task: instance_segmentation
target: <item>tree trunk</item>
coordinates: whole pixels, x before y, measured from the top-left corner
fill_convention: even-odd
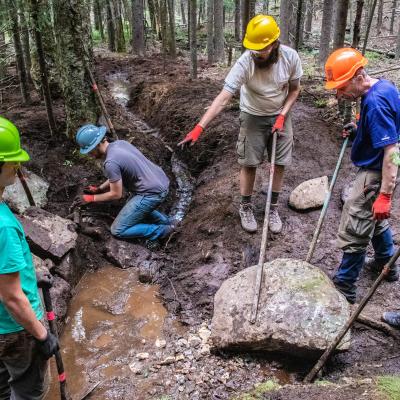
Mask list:
[[[397,41],[396,46],[395,57],[398,61],[400,58],[400,17],[398,20],[398,28]]]
[[[331,31],[332,25],[333,6],[335,6],[331,0],[324,0],[323,7],[323,12],[321,34],[320,40],[319,61],[320,65],[324,65],[328,57],[330,50]]]
[[[6,75],[7,71],[6,50],[6,46],[5,35],[4,31],[0,31],[0,79],[3,79]]]
[[[114,0],[113,5],[114,24],[115,28],[116,36],[116,48],[117,52],[125,52],[126,50],[126,45],[123,26],[122,13],[121,5],[120,0]]]
[[[241,39],[241,32],[240,25],[241,17],[240,13],[241,9],[240,4],[240,0],[235,0],[235,13],[234,17],[235,23],[235,39],[238,41],[242,40]],[[212,0],[207,0],[210,1]]]
[[[263,14],[269,14],[269,0],[263,0],[263,4],[262,11]]]
[[[296,51],[298,51],[300,43],[300,33],[302,29],[302,20],[304,21],[302,17],[303,5],[304,0],[298,0],[297,11],[296,29],[295,40],[295,47]]]
[[[109,51],[114,52],[116,51],[116,36],[114,22],[112,7],[111,2],[110,0],[106,0],[107,23],[108,46]]]
[[[29,32],[29,26],[25,16],[25,5],[23,1],[19,0],[18,3],[19,18],[20,22],[22,41],[23,50],[25,65],[27,76],[28,83],[31,84],[33,83],[31,75],[31,64],[32,66],[31,57],[31,50]]]
[[[249,0],[249,19],[253,18],[255,16],[255,12],[256,0]]]
[[[148,0],[148,5],[150,20],[151,28],[154,33],[158,36],[159,36],[159,28],[157,22],[157,18],[159,17],[157,14],[156,9],[155,0]],[[132,21],[132,38],[135,27],[135,20],[133,16]],[[134,0],[132,0],[132,14],[134,15],[135,12],[134,7]]]
[[[359,45],[360,39],[360,30],[362,17],[362,13],[364,4],[364,0],[357,0],[357,5],[356,14],[354,22],[353,35],[352,43],[352,47],[357,49]]]
[[[390,34],[393,35],[394,31],[394,25],[396,14],[397,0],[393,0],[392,5],[392,9],[390,25]]]
[[[104,31],[103,22],[102,11],[102,7],[100,6],[100,2],[99,0],[95,0],[94,6],[94,10],[95,16],[97,20],[98,28],[102,42],[105,38]]]
[[[42,37],[40,32],[39,11],[39,6],[37,0],[30,0],[31,6],[31,15],[35,41],[39,64],[41,77],[41,86],[43,90],[43,95],[45,103],[47,114],[50,133],[52,135],[56,133],[56,125],[53,113],[51,95],[49,85],[48,74],[46,66],[46,62],[43,48]]]
[[[168,39],[168,35],[167,30],[168,32],[167,25],[168,21],[167,14],[168,13],[167,8],[167,0],[161,0],[160,3],[160,16],[161,28],[162,44],[164,60],[164,65],[165,63],[165,59],[167,52]]]
[[[347,22],[347,16],[348,12],[349,0],[338,0],[336,3],[337,11],[335,23],[335,28],[333,40],[333,50],[344,47],[345,35],[346,28]]]
[[[204,4],[204,0],[199,0],[199,10],[197,18],[197,29],[200,29],[202,18],[203,20]]]
[[[207,55],[208,63],[211,64],[214,62],[214,0],[207,0]]]
[[[223,18],[223,0],[214,0],[214,57],[215,61],[220,62],[224,62],[224,41]]]
[[[314,0],[308,0],[307,5],[306,19],[305,26],[306,36],[308,39],[308,35],[311,33],[312,27],[312,23],[314,7]]]
[[[367,46],[369,35],[371,27],[374,14],[377,3],[377,0],[373,0],[369,15],[366,32],[363,45],[362,54],[366,54],[365,53]]]
[[[172,58],[176,59],[176,43],[175,22],[175,1],[173,0],[168,0],[169,23],[169,54]]]
[[[377,32],[377,36],[380,36],[382,31],[383,15],[383,7],[384,5],[383,0],[379,0],[378,6],[377,21],[377,27],[376,25]]]
[[[144,13],[143,0],[132,0],[132,14],[133,12],[132,19],[133,23],[132,40],[132,53],[141,56],[143,56],[145,52],[144,29]]]
[[[196,0],[190,0],[190,22],[189,20],[190,26],[190,44],[191,66],[191,75],[192,79],[197,79],[197,40],[196,17],[196,13],[197,7]]]
[[[282,43],[287,45],[290,44],[290,39],[289,34],[291,26],[291,0],[281,0],[280,11],[280,40]]]
[[[242,37],[244,38],[246,32],[248,21],[249,23],[250,17],[250,0],[241,0],[242,2]]]
[[[26,68],[23,53],[20,35],[20,29],[18,21],[18,16],[17,9],[13,0],[7,0],[6,2],[9,14],[9,19],[11,22],[11,26],[16,58],[17,68],[19,80],[22,99],[23,103],[26,104],[30,103],[31,99],[29,89],[27,78]]]
[[[66,134],[71,138],[73,138],[77,129],[82,123],[93,122],[97,121],[97,108],[94,93],[92,92],[87,69],[92,67],[93,56],[90,44],[90,25],[89,16],[84,3],[80,0],[53,0],[54,8],[54,23],[57,28],[55,32],[58,51],[58,65],[62,86],[66,117]]]
[[[184,0],[180,0],[180,6],[181,14],[182,24],[185,25],[187,24],[186,15],[185,7],[185,3]]]

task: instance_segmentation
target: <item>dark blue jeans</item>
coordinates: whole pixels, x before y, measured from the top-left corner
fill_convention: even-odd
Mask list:
[[[120,238],[144,238],[154,240],[164,236],[169,230],[170,221],[167,216],[156,210],[156,209],[166,198],[168,191],[165,191],[159,194],[149,195],[135,195],[129,199],[114,221],[111,227],[111,234]]]

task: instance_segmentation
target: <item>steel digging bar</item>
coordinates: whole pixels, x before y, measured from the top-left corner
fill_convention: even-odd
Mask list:
[[[332,193],[338,174],[348,142],[349,138],[347,137],[343,142],[339,156],[329,188],[325,198],[324,202],[319,218],[316,229],[315,229],[310,247],[307,256],[305,260],[306,262],[310,262],[314,252],[318,239],[324,220],[328,207],[331,197]]]
[[[383,269],[381,273],[365,296],[360,303],[349,319],[335,338],[325,351],[318,361],[309,373],[303,380],[304,383],[311,383],[334,351],[340,342],[364,308],[365,306],[373,295],[380,284],[400,255],[400,247],[386,265]]]
[[[275,133],[273,133],[273,138],[271,156],[270,169],[268,189],[265,210],[264,224],[263,228],[260,252],[259,261],[257,267],[257,272],[255,288],[253,302],[251,311],[250,322],[252,324],[256,323],[258,309],[259,299],[262,282],[263,271],[263,267],[265,259],[266,247],[268,236],[269,214],[271,203],[273,178],[274,178],[275,167],[276,145],[278,132]]]

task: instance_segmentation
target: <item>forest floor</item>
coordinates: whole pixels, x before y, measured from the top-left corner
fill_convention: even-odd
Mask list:
[[[196,182],[193,200],[180,228],[160,254],[166,262],[156,281],[160,288],[159,296],[172,318],[176,317],[187,332],[197,332],[201,326],[209,326],[213,308],[213,296],[224,280],[241,270],[257,262],[261,229],[253,236],[241,230],[238,212],[239,201],[238,172],[235,150],[236,139],[239,128],[237,100],[213,122],[195,146],[180,150],[176,145],[193,127],[220,89],[227,69],[199,62],[200,80],[190,81],[187,58],[165,61],[159,56],[140,58],[97,51],[95,69],[113,121],[120,138],[131,138],[146,156],[160,164],[172,179],[170,147],[180,159],[186,163]],[[355,323],[350,351],[333,356],[326,368],[322,384],[310,386],[295,385],[312,366],[312,362],[281,355],[237,354],[207,354],[187,361],[188,374],[177,371],[176,366],[167,366],[142,374],[119,375],[116,369],[91,396],[97,399],[133,398],[138,399],[310,399],[390,399],[390,384],[378,377],[400,375],[400,351],[398,343],[382,333]],[[280,213],[284,226],[282,234],[271,237],[267,252],[267,260],[284,257],[304,259],[319,215],[319,210],[303,213],[296,212],[287,206],[290,193],[297,185],[308,179],[332,174],[339,152],[341,142],[336,103],[323,89],[323,83],[311,61],[312,53],[302,54],[306,61],[302,93],[293,110],[295,141],[293,164],[286,171],[284,188],[280,200]],[[39,100],[26,107],[21,106],[18,91],[3,91],[1,113],[17,124],[23,135],[23,143],[33,158],[27,167],[42,176],[50,183],[48,210],[65,217],[74,196],[88,183],[99,183],[103,178],[98,164],[80,156],[74,143],[62,136],[50,137],[44,107]],[[331,276],[339,264],[341,253],[334,245],[341,212],[340,192],[351,180],[355,172],[347,151],[312,263]],[[384,283],[380,286],[364,313],[376,319],[386,309],[400,309],[400,283]],[[85,238],[87,251],[83,256],[87,267],[94,269],[109,264],[103,257],[105,244]],[[129,83],[130,100],[127,108],[116,103],[112,95],[112,77],[122,73]],[[267,181],[268,167],[263,165],[257,176],[254,198],[256,220],[262,225],[265,196],[260,193]],[[396,239],[400,238],[400,205],[395,194],[391,221]],[[132,119],[133,114],[160,131],[159,137],[145,134]],[[359,283],[358,301],[376,277],[363,270]],[[179,340],[181,333],[166,323],[164,334],[172,344]],[[115,217],[121,204],[104,204],[96,209]],[[172,181],[172,190],[165,206],[167,212],[177,195],[176,184]],[[62,129],[63,112],[61,102],[55,101],[55,113]],[[94,215],[99,225],[106,227],[112,219]],[[384,69],[383,62],[377,59],[370,69]],[[151,342],[142,345],[142,351],[153,351]],[[278,387],[270,381],[286,386]]]

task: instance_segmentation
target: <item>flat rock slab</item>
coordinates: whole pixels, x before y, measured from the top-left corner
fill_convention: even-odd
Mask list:
[[[132,267],[139,267],[142,262],[149,260],[151,256],[151,252],[142,246],[132,243],[120,240],[114,238],[110,238],[107,242],[105,246],[107,259],[112,263],[117,266],[124,269]]]
[[[71,221],[45,211],[36,207],[31,207],[25,211],[25,215],[18,217],[22,224],[28,241],[33,252],[42,258],[48,258],[59,261],[66,253],[75,247],[78,236],[75,230],[75,224]]]
[[[30,206],[29,202],[23,187],[19,179],[18,178],[14,184],[6,187],[3,196],[3,198],[14,212],[21,214],[23,214]],[[47,182],[37,175],[24,169],[24,176],[37,207],[44,207],[47,203],[47,193],[49,186]]]
[[[343,295],[338,292],[328,277],[318,268],[306,262],[292,259],[277,259],[264,264],[263,284],[260,296],[257,320],[254,325],[249,322],[253,300],[257,266],[247,268],[224,282],[216,294],[214,301],[214,315],[212,320],[211,337],[214,348],[227,348],[249,350],[277,351],[305,357],[315,357],[326,349],[350,316],[350,307]],[[350,344],[350,333],[347,333],[338,350],[347,350]]]
[[[291,192],[289,200],[289,205],[295,209],[303,211],[305,210],[318,208],[322,206],[324,202],[327,193],[329,189],[328,180],[328,176],[322,176],[324,177],[315,178],[304,182],[299,185]]]

